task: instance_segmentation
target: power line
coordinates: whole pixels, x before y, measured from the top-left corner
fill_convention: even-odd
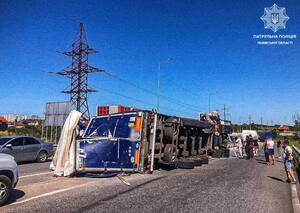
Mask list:
[[[109,90],[105,88],[101,88],[97,87],[99,90],[115,95],[125,98],[129,100],[133,100],[133,101],[147,105],[153,107],[151,108],[155,108],[155,105],[151,103],[140,100],[133,97],[129,96],[113,91]],[[164,107],[161,108],[169,111],[173,111],[182,112],[178,114],[182,114],[181,115],[185,113],[186,113],[186,112],[175,109],[173,109],[166,107],[162,106]]]
[[[158,95],[154,92],[148,89],[142,87],[128,80],[122,78],[112,73],[107,71],[103,71],[106,75],[117,80],[127,84],[133,87],[137,88],[142,91],[150,94],[154,96]],[[198,106],[186,103],[183,102],[171,97],[169,97],[165,95],[161,95],[166,101],[182,106],[186,109],[188,109],[194,112],[199,112],[199,108]],[[39,70],[45,73],[51,74],[53,73],[54,74],[55,72],[39,68],[35,68],[35,67],[22,64],[18,63],[5,62],[3,63],[10,64],[20,66],[23,68],[25,68]],[[58,53],[60,54],[62,52],[52,50],[48,50],[46,51]],[[173,110],[175,109],[170,109],[170,108],[168,109]],[[164,107],[165,109],[167,108],[165,107]]]
[[[110,72],[106,71],[103,72],[108,76],[118,80],[131,86],[139,89],[144,92],[148,93],[154,96],[158,95],[154,92],[148,89],[142,87],[132,82],[125,79],[121,78],[118,76]],[[189,104],[179,101],[176,99],[163,95],[160,96],[164,98],[169,102],[174,103],[182,106],[198,113],[199,112],[199,108],[197,106]]]
[[[180,84],[173,79],[169,78],[164,77],[166,76],[163,77],[166,78],[166,81],[171,82],[172,82],[172,84],[176,85],[181,88],[185,90],[187,90],[190,92],[188,93],[198,98],[204,98],[202,97],[198,94],[192,91],[189,90],[191,89],[189,89],[181,84]]]

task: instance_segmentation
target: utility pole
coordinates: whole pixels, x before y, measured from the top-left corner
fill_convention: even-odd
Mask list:
[[[251,115],[249,115],[249,121],[250,131],[251,129]]]
[[[62,91],[63,93],[70,94],[70,99],[72,108],[77,110],[81,112],[86,119],[90,119],[90,115],[88,106],[87,93],[91,92],[95,92],[97,91],[88,87],[88,74],[96,72],[102,72],[103,70],[88,65],[88,54],[96,53],[96,50],[89,47],[87,42],[86,35],[84,30],[83,23],[80,23],[78,32],[75,40],[72,44],[72,50],[64,52],[65,55],[72,57],[72,65],[63,70],[57,72],[57,74],[67,76],[71,81],[70,89],[68,90]]]
[[[226,120],[226,107],[225,103],[223,108],[224,112],[224,120]]]
[[[211,96],[214,95],[218,94],[218,91],[213,92],[209,93],[208,100],[208,113],[212,112],[211,111]]]

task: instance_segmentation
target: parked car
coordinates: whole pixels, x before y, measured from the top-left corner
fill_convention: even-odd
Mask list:
[[[0,153],[0,206],[1,206],[6,203],[9,198],[11,194],[12,189],[17,185],[18,179],[18,168],[16,163],[13,157],[9,155]]]
[[[52,153],[52,148],[53,148],[52,144],[47,143],[33,137],[21,136],[12,136],[10,137],[0,137],[0,153],[4,153],[12,155],[15,159],[16,162],[28,161],[32,161],[45,162]]]

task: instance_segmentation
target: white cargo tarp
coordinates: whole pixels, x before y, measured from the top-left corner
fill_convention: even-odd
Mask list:
[[[76,128],[82,114],[82,113],[79,112],[75,110],[71,111],[66,120],[64,124],[58,144],[55,154],[53,158],[54,174],[60,176],[68,176],[74,173],[75,171],[75,162],[76,134]]]

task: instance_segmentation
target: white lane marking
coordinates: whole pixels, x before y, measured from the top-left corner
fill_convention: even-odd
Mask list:
[[[298,195],[297,191],[296,184],[291,184],[291,192],[292,204],[294,212],[294,213],[298,213],[300,212],[300,208]]]
[[[33,200],[40,198],[46,197],[52,195],[63,192],[78,188],[88,185],[89,184],[83,184],[75,186],[74,186],[67,188],[54,191],[43,194],[36,196],[20,201],[7,205],[10,206],[20,204]]]
[[[20,176],[19,178],[24,178],[36,176],[48,174],[52,173],[54,172],[46,172],[42,173],[38,173],[29,175]]]

